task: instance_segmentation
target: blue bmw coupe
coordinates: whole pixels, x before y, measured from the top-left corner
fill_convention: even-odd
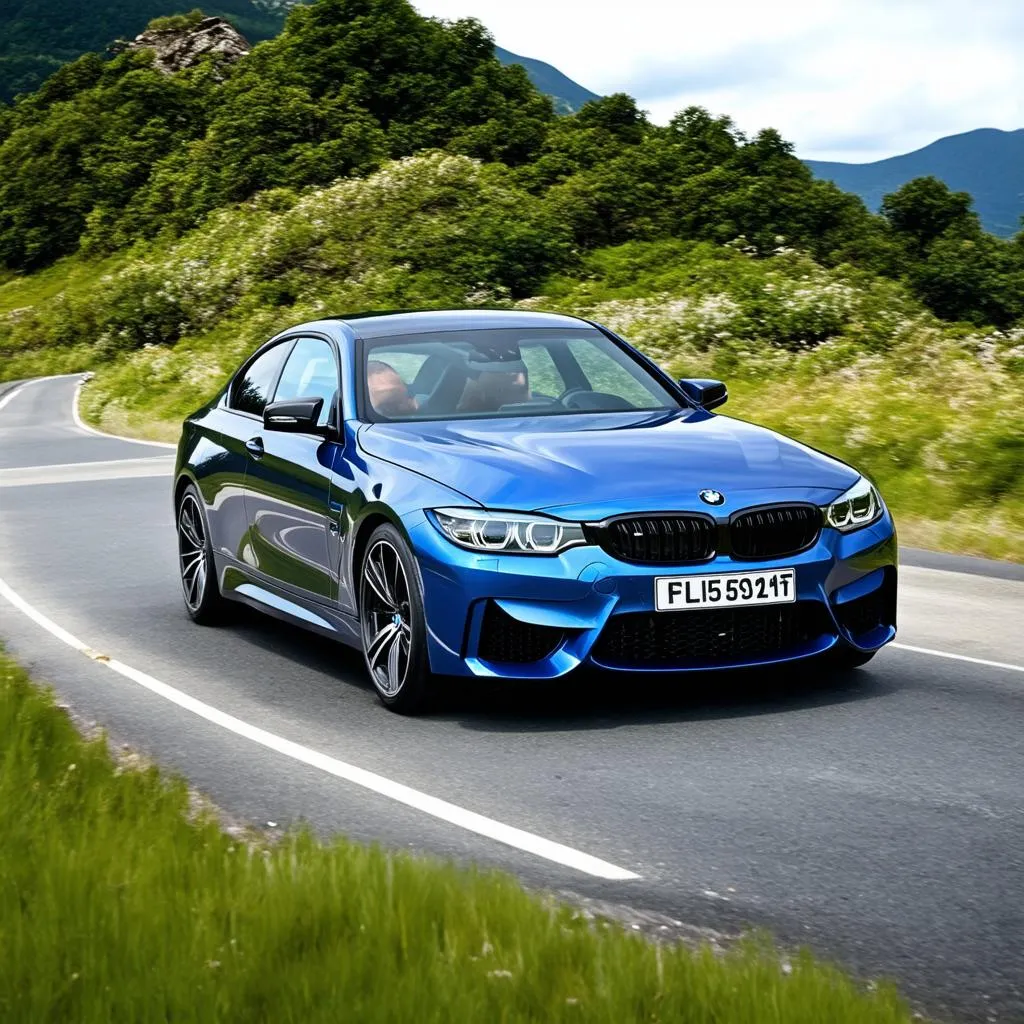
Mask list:
[[[327,319],[285,331],[256,350],[215,398],[185,421],[179,444],[173,498],[186,611],[198,623],[214,622],[228,600],[241,601],[362,649],[372,683],[386,707],[408,713],[424,706],[435,674],[508,679],[557,679],[586,664],[617,672],[658,673],[768,665],[810,659],[847,668],[862,664],[895,636],[897,549],[893,521],[874,486],[850,466],[769,430],[713,413],[728,397],[720,381],[672,378],[600,323],[533,312],[465,310],[368,314]]]

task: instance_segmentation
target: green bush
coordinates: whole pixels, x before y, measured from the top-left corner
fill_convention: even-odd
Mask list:
[[[676,240],[633,242],[580,255],[544,200],[525,191],[509,169],[438,151],[389,163],[370,176],[308,191],[272,190],[241,206],[218,212],[183,238],[141,248],[106,265],[106,274],[81,261],[65,266],[70,286],[61,292],[58,274],[11,280],[0,289],[0,354],[8,377],[97,366],[102,372],[87,393],[86,412],[116,431],[143,429],[173,440],[181,418],[212,395],[247,352],[279,330],[297,322],[359,309],[512,304],[581,314],[609,324],[677,374],[719,376],[729,381],[733,397],[728,412],[760,422],[845,458],[876,479],[897,515],[904,540],[1003,557],[1024,558],[1024,451],[1018,411],[1024,404],[1024,333],[948,326],[927,311],[899,284],[847,266],[828,268],[783,244],[763,255],[742,239],[726,245]]]

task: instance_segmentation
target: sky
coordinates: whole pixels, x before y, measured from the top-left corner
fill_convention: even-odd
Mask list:
[[[436,0],[412,0],[423,14],[446,18],[475,17],[489,28],[498,44],[518,54],[544,60],[596,93],[627,92],[660,124],[692,103],[732,117],[740,129],[751,134],[764,127],[776,127],[803,158],[864,162],[914,150],[942,136],[987,126],[1011,130],[1024,126],[1024,0],[724,0]]]

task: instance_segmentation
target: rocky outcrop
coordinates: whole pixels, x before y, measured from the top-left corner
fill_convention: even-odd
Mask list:
[[[178,28],[147,29],[125,47],[130,50],[152,50],[155,54],[154,66],[163,73],[172,74],[193,66],[204,56],[214,54],[219,55],[231,63],[250,53],[251,45],[228,21],[215,17],[207,17],[194,24]]]

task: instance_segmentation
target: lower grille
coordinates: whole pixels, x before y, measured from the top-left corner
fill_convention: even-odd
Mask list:
[[[565,636],[563,630],[552,627],[539,626],[520,622],[509,615],[493,602],[489,601],[485,609],[478,651],[479,658],[489,661],[524,664],[539,661],[552,653]]]
[[[824,605],[816,601],[800,601],[792,604],[655,613],[630,613],[612,616],[595,645],[592,655],[598,662],[623,666],[683,667],[689,664],[728,663],[795,650],[825,633],[835,632]]]
[[[842,625],[854,638],[868,633],[880,626],[895,625],[895,577],[891,570],[886,570],[886,580],[874,591],[846,603],[834,606],[837,617]]]
[[[821,512],[816,506],[803,504],[771,506],[740,513],[730,521],[730,540],[732,555],[740,557],[780,557],[796,553],[809,547],[817,540],[821,527]]]
[[[713,517],[699,514],[658,514],[615,519],[600,525],[589,528],[594,540],[606,551],[614,557],[627,562],[677,564],[702,561],[712,558],[715,554],[717,527]]]

